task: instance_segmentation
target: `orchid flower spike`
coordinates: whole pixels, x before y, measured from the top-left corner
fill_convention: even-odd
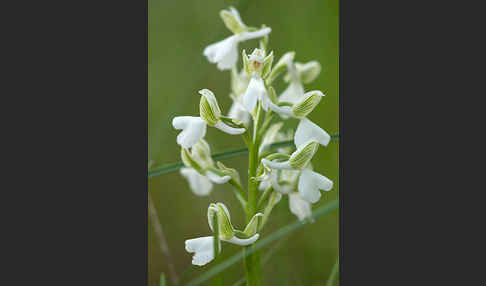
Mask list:
[[[259,237],[258,231],[264,214],[259,213],[255,214],[246,227],[244,231],[235,230],[232,225],[230,219],[230,214],[226,206],[222,203],[211,203],[208,209],[208,222],[212,231],[214,231],[213,221],[216,217],[218,224],[218,231],[219,233],[218,242],[223,241],[243,246],[249,245],[255,242]],[[189,253],[196,253],[193,257],[192,264],[200,266],[207,264],[214,259],[214,241],[212,236],[206,236],[185,241],[186,249]]]
[[[238,55],[238,43],[249,40],[263,37],[271,32],[271,28],[267,27],[254,31],[250,31],[250,28],[243,23],[238,12],[234,7],[230,7],[229,11],[225,10],[221,11],[220,15],[224,22],[227,28],[233,32],[233,35],[219,42],[211,44],[204,49],[203,55],[212,63],[216,63],[219,70],[227,70],[236,66]]]
[[[235,135],[241,134],[245,132],[245,128],[235,128],[228,125],[221,120],[221,111],[215,96],[209,89],[203,89],[198,92],[202,95],[200,103],[200,117],[182,116],[175,117],[172,122],[173,127],[178,130],[182,129],[183,130],[177,137],[177,143],[184,148],[189,148],[193,146],[205,136],[206,132],[206,124],[217,128],[228,134]]]

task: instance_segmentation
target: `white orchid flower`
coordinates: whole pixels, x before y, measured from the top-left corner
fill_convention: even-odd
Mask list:
[[[206,196],[211,192],[213,183],[219,184],[223,184],[227,182],[232,178],[228,175],[214,173],[210,168],[215,166],[211,156],[210,145],[203,139],[202,139],[190,149],[181,148],[181,159],[186,167],[180,170],[181,175],[189,182],[189,186],[193,193],[199,196]]]
[[[211,230],[214,231],[214,227],[213,222],[216,217],[218,224],[218,230],[219,234],[218,241],[219,245],[219,250],[221,250],[221,246],[220,241],[223,241],[242,246],[246,246],[252,244],[259,238],[259,234],[256,233],[263,217],[263,214],[259,213],[255,214],[248,224],[243,232],[234,229],[231,223],[230,214],[226,206],[222,203],[212,203],[208,208],[208,222]],[[213,236],[208,236],[185,240],[186,251],[190,253],[195,253],[192,260],[192,264],[200,266],[205,265],[214,259],[214,241]],[[238,234],[241,237],[237,237]]]
[[[327,146],[331,138],[329,134],[313,122],[306,118],[303,118],[298,125],[294,138],[294,143],[297,149],[291,156],[289,160],[282,162],[271,161],[263,158],[262,163],[273,169],[304,169],[317,150],[317,145]]]
[[[298,185],[297,187],[300,197],[310,203],[315,203],[320,200],[321,195],[320,190],[329,191],[333,188],[333,182],[326,177],[320,174],[308,169],[302,170],[291,170],[299,174]],[[277,178],[277,172],[286,171],[284,170],[272,169],[269,175],[268,183],[267,181],[264,186],[268,188],[270,184],[276,191],[277,191],[283,194],[290,194],[294,187],[292,184],[281,185],[276,178]],[[264,163],[264,164],[268,164],[268,161]]]
[[[184,148],[191,148],[204,137],[206,133],[207,125],[218,128],[222,131],[231,135],[237,135],[246,132],[245,128],[235,128],[228,125],[221,120],[221,112],[215,96],[209,89],[203,89],[198,92],[202,95],[200,103],[200,117],[186,116],[179,116],[174,118],[172,122],[173,127],[178,130],[183,130],[177,137],[177,143]]]
[[[300,174],[298,185],[298,190],[302,198],[307,201],[313,203],[317,202],[320,198],[321,195],[319,190],[329,191],[333,186],[332,181],[325,177],[306,168],[309,166],[310,161],[317,150],[318,145],[326,146],[330,141],[330,135],[317,125],[306,118],[303,118],[300,122],[294,137],[294,143],[298,149],[290,156],[289,160],[282,162],[277,162],[266,159],[262,159],[262,163],[269,168],[271,173],[273,173],[280,169],[287,170],[302,170]],[[270,181],[272,182],[272,176],[270,173]]]
[[[178,116],[173,119],[172,124],[175,129],[180,130],[182,129],[182,131],[177,137],[177,143],[184,148],[189,148],[193,146],[206,135],[206,122],[199,117],[187,116]]]
[[[315,94],[319,96],[325,96],[319,91],[312,91],[305,94],[303,83],[310,83],[317,77],[320,72],[321,68],[320,64],[316,61],[312,61],[304,64],[296,62],[295,65],[293,61],[295,54],[294,52],[288,52],[280,59],[276,66],[276,69],[282,69],[285,64],[287,69],[287,73],[285,77],[285,81],[290,82],[288,86],[282,94],[278,97],[278,102],[290,104],[293,108],[286,106],[279,106],[270,102],[270,108],[277,113],[284,119],[291,117],[301,118],[307,115],[301,111],[308,111],[307,114],[312,110],[319,101],[319,97],[313,98],[311,102],[304,103],[311,95]],[[299,109],[293,110],[297,105],[301,105]],[[308,105],[314,100],[315,105]],[[304,104],[307,108],[302,109]]]
[[[288,194],[292,192],[295,188],[295,183],[297,178],[301,171],[295,170],[286,170],[274,169],[262,180],[259,186],[259,190],[265,190],[271,187],[276,191],[282,194]]]
[[[305,200],[311,203],[315,203],[320,200],[321,194],[320,190],[329,191],[332,189],[333,185],[332,181],[326,177],[320,174],[310,170],[304,168],[301,172],[299,179],[298,186],[298,190],[301,197]]]
[[[203,54],[212,63],[216,63],[219,70],[227,70],[236,66],[238,55],[238,44],[244,41],[263,37],[271,32],[271,28],[267,27],[256,31],[250,31],[242,21],[237,10],[231,7],[229,11],[222,11],[221,16],[226,25],[226,26],[235,34],[221,41],[211,44],[204,49]]]
[[[206,196],[211,192],[213,185],[209,179],[205,176],[200,174],[199,172],[192,168],[185,167],[180,169],[181,174],[189,183],[190,188],[195,195],[200,196]]]
[[[313,141],[317,142],[324,147],[327,146],[331,139],[330,135],[320,127],[307,118],[300,119],[300,121],[294,136],[294,143],[297,147],[301,146],[308,141]]]
[[[211,192],[213,187],[213,183],[218,184],[223,184],[227,182],[232,178],[228,175],[221,176],[211,171],[206,171],[205,175],[203,175],[193,168],[185,167],[180,169],[181,174],[189,183],[190,188],[193,193],[198,196],[207,196]]]
[[[191,239],[185,241],[185,248],[187,252],[191,253],[195,253],[192,259],[192,265],[202,266],[208,263],[214,259],[214,236],[205,236],[207,237],[202,237]],[[219,252],[221,251],[221,247],[219,247]]]
[[[262,77],[268,72],[273,61],[273,51],[267,56],[265,57],[264,51],[260,49],[255,49],[250,56],[246,56],[245,50],[243,52],[244,64],[247,71],[251,76],[249,84],[243,96],[243,104],[250,113],[254,111],[258,101],[260,101],[264,110],[267,111],[271,101],[269,97]]]
[[[305,200],[302,199],[299,193],[294,192],[289,194],[289,208],[292,213],[297,216],[300,221],[303,221],[309,218],[311,218],[312,212],[311,208],[311,204]]]
[[[198,196],[207,196],[211,192],[213,187],[213,183],[218,184],[223,184],[227,182],[232,178],[228,175],[222,176],[218,175],[213,172],[209,171],[206,172],[206,175],[203,175],[196,170],[192,168],[185,167],[180,169],[181,174],[189,183],[190,188],[193,193]]]

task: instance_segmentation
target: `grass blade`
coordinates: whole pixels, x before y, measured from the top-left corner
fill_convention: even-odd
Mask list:
[[[177,162],[153,169],[148,172],[148,178],[173,172],[178,170],[184,166],[182,162]],[[241,155],[248,154],[248,148],[242,148],[229,151],[216,154],[211,157],[215,160],[217,160],[234,157]],[[272,144],[267,147],[268,150],[274,150],[283,147],[289,146],[293,146],[294,144],[293,140],[289,140],[287,141],[277,142]],[[339,135],[331,135],[331,141],[339,141]]]
[[[326,284],[326,286],[332,286],[334,281],[335,281],[335,278],[338,273],[339,267],[339,257],[338,257],[335,264],[334,265],[331,271],[331,273]]]
[[[197,278],[189,282],[186,286],[193,286],[200,285],[214,276],[223,271],[227,268],[238,262],[244,258],[244,255],[248,255],[266,246],[276,240],[283,237],[288,234],[304,226],[300,221],[296,220],[296,221],[281,228],[277,231],[262,239],[256,242],[252,250],[245,253],[241,251],[236,254],[223,262],[215,266]],[[339,204],[338,200],[334,200],[320,207],[313,211],[312,217],[315,219],[334,210],[338,208]]]

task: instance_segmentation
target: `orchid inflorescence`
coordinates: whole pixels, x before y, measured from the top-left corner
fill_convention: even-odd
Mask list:
[[[192,264],[202,266],[215,259],[215,246],[221,252],[221,241],[244,246],[250,245],[256,241],[273,208],[280,200],[283,195],[288,195],[290,211],[303,222],[311,222],[311,204],[316,203],[321,197],[321,190],[328,191],[332,189],[334,183],[324,176],[313,171],[310,162],[320,145],[327,146],[331,138],[328,133],[307,118],[325,94],[317,90],[305,91],[304,86],[316,79],[322,68],[316,60],[306,63],[294,62],[295,52],[286,52],[273,66],[274,52],[267,53],[268,39],[271,28],[263,26],[259,29],[245,25],[236,9],[230,6],[230,10],[221,10],[220,15],[228,29],[234,34],[230,37],[206,47],[203,53],[211,63],[216,63],[219,70],[231,70],[231,96],[233,103],[228,114],[224,117],[214,93],[208,89],[200,90],[200,116],[180,116],[173,119],[172,124],[175,129],[182,130],[177,137],[177,142],[181,147],[181,156],[185,167],[179,171],[186,178],[193,193],[199,196],[206,196],[211,192],[213,184],[231,184],[237,197],[246,213],[247,225],[243,231],[235,229],[231,223],[229,209],[222,203],[213,203],[209,205],[207,216],[210,229],[218,235],[216,243],[213,235],[186,240],[186,250],[194,254]],[[245,192],[238,173],[235,169],[226,167],[220,162],[214,163],[209,145],[204,139],[208,125],[231,135],[242,135],[250,151],[250,163],[248,192]],[[238,42],[259,38],[259,46],[249,56],[244,49],[242,55],[243,69],[237,71]],[[283,147],[273,153],[267,147],[273,143],[294,138],[295,148]],[[289,86],[278,96],[272,84],[280,75],[284,75],[283,79]],[[282,131],[284,120],[292,118],[300,120],[294,135],[292,130]],[[280,122],[271,123],[280,118]]]

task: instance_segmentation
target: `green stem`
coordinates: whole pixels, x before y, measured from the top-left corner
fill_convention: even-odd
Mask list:
[[[258,152],[261,139],[259,131],[258,133],[262,118],[262,109],[260,103],[258,103],[256,114],[253,126],[253,142],[249,148],[249,164],[248,189],[247,212],[247,224],[257,212],[257,207],[258,191],[257,186],[258,182],[254,178],[256,175],[258,164]],[[245,257],[244,261],[244,265],[247,282],[247,286],[261,286],[260,254],[258,250]],[[246,252],[251,251],[253,246],[251,245],[245,247],[244,251]]]

